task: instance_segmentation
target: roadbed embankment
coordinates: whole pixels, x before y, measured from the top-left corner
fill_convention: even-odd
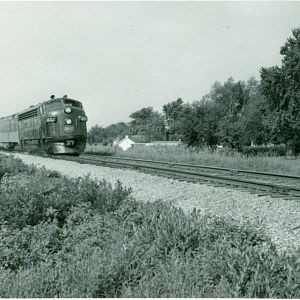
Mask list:
[[[104,179],[113,184],[119,179],[126,187],[131,187],[133,197],[140,201],[154,201],[160,199],[172,202],[187,212],[195,208],[205,214],[210,214],[234,219],[242,223],[247,222],[253,223],[260,227],[263,227],[277,247],[281,250],[287,250],[300,246],[300,227],[296,228],[300,223],[300,205],[299,201],[255,195],[245,191],[236,190],[229,188],[208,186],[204,184],[195,184],[151,175],[132,170],[111,168],[54,159],[34,156],[25,154],[14,154],[27,164],[31,164],[60,172],[64,175],[72,177],[84,176],[89,174],[91,178]]]

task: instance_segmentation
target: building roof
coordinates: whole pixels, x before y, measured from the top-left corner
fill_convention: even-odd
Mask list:
[[[118,138],[113,141],[118,144],[119,144],[128,139],[135,143],[144,143],[145,139],[143,136],[139,135],[126,135],[124,138],[120,139],[118,139]]]

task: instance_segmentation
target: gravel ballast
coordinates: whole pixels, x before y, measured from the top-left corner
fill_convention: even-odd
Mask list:
[[[52,170],[55,170],[65,175],[72,177],[84,176],[90,174],[91,178],[104,179],[113,184],[118,180],[122,182],[124,186],[133,188],[133,197],[140,201],[154,201],[160,199],[170,201],[187,212],[195,208],[199,210],[204,214],[210,214],[218,216],[232,218],[242,223],[249,222],[256,224],[260,227],[263,227],[277,247],[281,250],[291,250],[296,247],[300,247],[300,227],[296,228],[300,223],[300,202],[295,200],[286,200],[279,198],[272,198],[269,196],[259,196],[246,191],[242,191],[221,187],[215,187],[202,184],[196,184],[169,179],[139,172],[138,171],[97,166],[86,164],[81,164],[69,161],[59,160],[22,154],[15,154],[15,156],[21,158],[25,164],[32,164]]]

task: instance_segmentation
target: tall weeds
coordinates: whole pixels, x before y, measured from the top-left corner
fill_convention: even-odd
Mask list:
[[[213,166],[236,169],[240,169],[262,171],[286,174],[296,175],[300,176],[300,158],[296,159],[288,159],[284,157],[278,157],[258,156],[248,157],[237,152],[227,149],[221,149],[213,151],[210,149],[199,149],[189,148],[182,145],[180,146],[154,146],[130,148],[128,151],[120,151],[115,154],[116,155],[135,158],[159,160],[183,163],[188,163]]]

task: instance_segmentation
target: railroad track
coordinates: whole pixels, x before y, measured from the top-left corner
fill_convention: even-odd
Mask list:
[[[236,189],[246,190],[259,195],[259,196],[268,195],[275,197],[290,199],[300,200],[300,176],[295,176],[245,170],[230,169],[217,167],[178,163],[128,158],[122,157],[108,156],[90,155],[84,154],[79,157],[61,156],[54,158],[74,161],[80,163],[84,163],[119,168],[129,168],[161,176],[189,182],[211,184],[209,185],[232,187]]]

